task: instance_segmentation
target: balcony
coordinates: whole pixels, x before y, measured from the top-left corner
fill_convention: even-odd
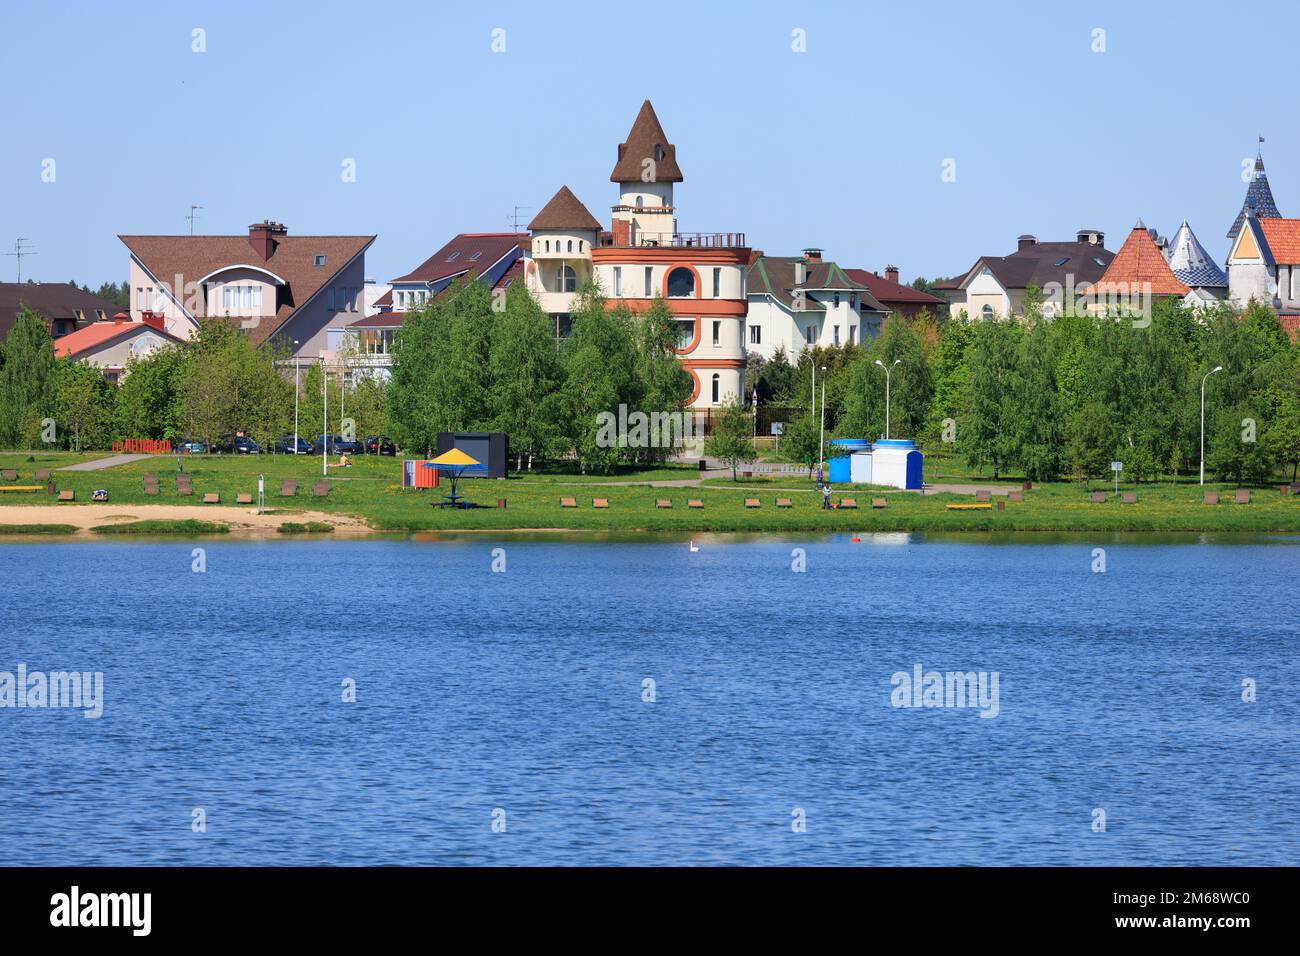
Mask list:
[[[612,233],[601,233],[600,246],[604,248],[656,248],[660,247],[733,249],[746,247],[744,232],[694,233],[675,232],[665,233],[639,232],[629,241],[621,241]]]

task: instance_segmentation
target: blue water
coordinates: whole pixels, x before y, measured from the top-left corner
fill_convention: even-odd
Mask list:
[[[105,713],[95,721],[74,710],[0,709],[0,859],[9,864],[1294,864],[1300,861],[1300,539],[1101,538],[990,540],[890,535],[863,538],[704,538],[694,555],[683,540],[513,539],[35,543],[0,545],[0,670],[102,670]],[[891,676],[923,668],[999,673],[998,716],[983,719],[978,708],[898,708],[891,704]],[[1094,546],[1106,548],[1106,573],[1091,573]],[[1258,681],[1257,702],[1242,702],[1242,678]],[[805,549],[807,572],[792,573],[792,548]],[[206,549],[206,573],[192,572],[194,546]],[[495,547],[505,548],[506,572],[490,571]],[[356,680],[357,702],[341,701],[344,679]],[[193,809],[204,808],[206,832],[192,832]],[[792,832],[795,807],[803,809],[807,832]],[[1095,809],[1106,812],[1106,832],[1092,832]],[[644,679],[654,679],[656,700],[642,700]],[[504,811],[505,833],[492,830],[495,809]]]

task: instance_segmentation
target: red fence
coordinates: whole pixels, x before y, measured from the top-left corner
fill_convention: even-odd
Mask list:
[[[131,439],[112,442],[111,451],[118,452],[152,454],[170,454],[172,449],[170,440]]]

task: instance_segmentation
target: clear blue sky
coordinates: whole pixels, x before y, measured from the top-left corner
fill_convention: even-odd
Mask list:
[[[603,222],[616,195],[608,179],[616,151],[644,97],[653,101],[686,176],[676,195],[681,230],[745,232],[752,246],[779,255],[817,244],[843,265],[876,269],[894,261],[907,279],[961,272],[980,254],[1006,254],[1022,232],[1066,240],[1080,227],[1102,228],[1114,249],[1138,216],[1170,236],[1184,217],[1222,264],[1228,228],[1245,194],[1240,168],[1261,133],[1273,191],[1283,215],[1300,216],[1300,129],[1294,121],[1297,83],[1287,45],[1300,24],[1295,2],[944,3],[808,2],[496,3],[369,2],[34,3],[0,0],[6,82],[4,148],[0,152],[0,252],[25,235],[37,252],[23,272],[46,281],[125,279],[128,259],[117,233],[181,234],[190,202],[204,205],[196,232],[240,233],[262,217],[283,221],[293,233],[376,233],[366,272],[382,282],[413,268],[456,232],[505,230],[515,203],[535,211],[565,182]],[[206,30],[207,53],[190,51],[195,27]],[[357,182],[340,180],[343,159],[356,159]],[[506,53],[492,53],[492,29],[505,29]],[[956,183],[941,182],[941,163],[956,159]],[[1092,53],[1094,27],[1106,30],[1106,53]],[[795,28],[806,30],[807,53],[790,49]],[[56,182],[40,181],[46,158],[56,161]],[[12,282],[14,260],[5,257],[0,275]]]

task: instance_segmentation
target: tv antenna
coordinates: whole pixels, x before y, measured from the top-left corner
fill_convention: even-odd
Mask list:
[[[513,207],[513,213],[509,220],[512,224],[513,230],[516,234],[520,232],[519,221],[519,217],[520,211],[529,209],[531,207],[517,205]]]
[[[195,204],[191,204],[189,213],[185,218],[190,222],[189,233],[191,237],[194,235],[194,223],[197,218],[201,218],[197,214],[197,210],[204,208],[203,206]]]
[[[22,281],[21,262],[24,257],[35,255],[36,253],[23,248],[23,243],[31,241],[24,237],[19,237],[15,243],[15,251],[5,255],[16,258],[17,272],[17,280],[20,285]]]

